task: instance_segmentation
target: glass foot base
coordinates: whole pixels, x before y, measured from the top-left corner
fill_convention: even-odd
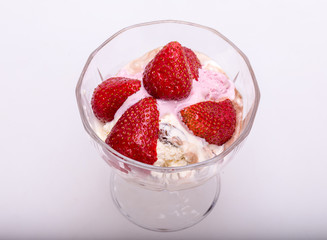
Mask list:
[[[128,182],[120,176],[112,172],[111,179],[111,192],[114,202],[121,213],[132,222],[143,228],[155,231],[166,231],[164,232],[181,230],[192,226],[199,222],[206,217],[216,204],[220,190],[220,180],[219,175],[210,179],[203,184],[192,188],[175,191],[170,191],[166,190],[158,191],[150,190],[142,186]]]

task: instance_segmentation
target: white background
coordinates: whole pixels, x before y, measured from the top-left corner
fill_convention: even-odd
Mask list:
[[[327,29],[326,1],[176,1],[155,1],[0,1],[0,8],[0,239],[43,239],[268,239],[308,239],[327,238],[327,156],[326,152],[327,118],[326,108],[327,70]],[[215,28],[231,40],[248,56],[257,77],[262,97],[253,129],[242,149],[222,173],[222,188],[220,198],[213,212],[204,220],[190,229],[172,233],[157,233],[139,228],[124,218],[114,206],[109,193],[109,168],[99,156],[82,126],[77,107],[74,90],[80,74],[89,54],[105,40],[120,29],[132,24],[161,19],[173,19],[189,21]]]

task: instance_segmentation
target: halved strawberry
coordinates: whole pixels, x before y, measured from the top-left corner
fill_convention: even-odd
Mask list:
[[[109,134],[105,142],[118,152],[128,157],[138,161],[152,165],[157,159],[157,153],[156,149],[159,132],[159,111],[157,105],[156,98],[148,97],[141,100],[132,106],[122,115]]]
[[[126,78],[122,77],[113,77],[104,81],[96,87],[98,88],[94,90],[91,102],[92,108],[95,115],[100,121],[104,122],[108,122],[113,120],[116,112],[129,96],[133,94],[139,90],[141,86],[141,82],[139,80]]]
[[[233,103],[228,99],[220,102],[209,101],[197,103],[181,110],[180,112],[182,120],[191,131],[197,136],[205,139],[210,144],[222,145],[229,140],[232,136],[235,130],[236,124],[236,112],[234,108]]]
[[[170,100],[179,100],[188,97],[191,91],[192,87],[192,82],[193,80],[188,62],[183,48],[180,43],[176,42],[171,42],[164,46],[157,54],[147,65],[143,74],[143,83],[145,88],[151,96],[159,99]]]
[[[195,53],[190,49],[185,47],[183,47],[185,53],[187,58],[188,64],[189,62],[190,69],[192,76],[193,79],[198,80],[199,74],[199,68],[201,68],[201,64]]]

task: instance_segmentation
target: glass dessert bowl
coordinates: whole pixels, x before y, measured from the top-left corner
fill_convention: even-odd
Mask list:
[[[76,88],[77,101],[82,121],[86,131],[91,137],[102,158],[111,166],[111,189],[112,197],[117,207],[124,216],[134,223],[144,228],[157,231],[177,231],[191,226],[202,220],[213,208],[218,198],[220,187],[219,172],[233,157],[251,130],[258,106],[260,96],[259,89],[253,71],[247,58],[238,48],[225,37],[215,30],[207,27],[192,23],[179,21],[167,20],[138,24],[122,29],[107,40],[91,54],[82,72]],[[241,118],[238,125],[239,129],[234,137],[224,145],[223,151],[209,159],[183,166],[175,166],[165,167],[146,164],[124,156],[112,148],[101,139],[98,134],[99,122],[94,115],[91,104],[92,95],[94,90],[98,85],[109,77],[114,76],[126,65],[150,51],[166,44],[172,41],[177,41],[195,51],[204,54],[215,61],[233,83],[241,97]]]

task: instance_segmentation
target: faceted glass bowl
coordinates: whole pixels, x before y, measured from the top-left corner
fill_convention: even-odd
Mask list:
[[[247,58],[233,43],[217,31],[208,27],[188,22],[168,20],[143,23],[135,25],[122,29],[104,42],[90,55],[82,72],[76,88],[77,101],[82,121],[85,129],[92,139],[102,158],[112,167],[111,180],[111,191],[113,199],[117,207],[123,215],[136,224],[147,229],[158,231],[173,231],[183,229],[191,226],[202,220],[212,209],[218,198],[220,186],[219,173],[222,167],[231,160],[251,130],[259,103],[260,93],[253,71]],[[93,91],[99,83],[118,73],[121,68],[149,51],[164,45],[172,41],[178,41],[184,46],[208,56],[219,64],[229,78],[233,81],[243,100],[243,115],[240,135],[219,155],[209,160],[185,166],[175,167],[161,167],[145,164],[126,157],[117,152],[101,140],[95,132],[98,122],[92,111],[91,102]]]

